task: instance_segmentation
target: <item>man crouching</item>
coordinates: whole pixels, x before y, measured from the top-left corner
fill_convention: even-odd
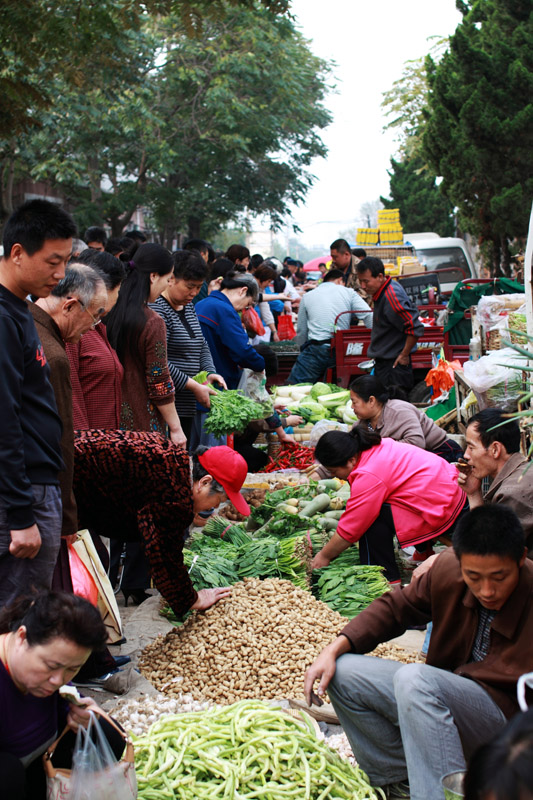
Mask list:
[[[465,763],[473,751],[492,737],[518,709],[516,690],[517,679],[533,665],[533,563],[526,558],[525,536],[516,514],[505,506],[487,505],[475,509],[459,523],[453,538],[453,549],[439,555],[432,569],[401,591],[386,592],[349,623],[334,642],[326,647],[306,673],[305,692],[308,705],[312,703],[314,681],[319,680],[318,695],[327,690],[358,762],[374,786],[383,788],[387,797],[440,800],[444,797],[440,779],[448,773],[465,769]],[[402,634],[408,626],[424,624],[432,619],[434,624],[426,664],[406,664],[363,655],[381,643]]]

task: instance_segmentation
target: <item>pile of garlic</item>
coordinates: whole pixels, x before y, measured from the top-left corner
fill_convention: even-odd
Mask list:
[[[150,725],[157,721],[162,715],[193,712],[207,710],[212,704],[194,700],[190,694],[184,694],[171,698],[166,695],[160,693],[156,695],[148,695],[138,700],[123,698],[108,712],[115,720],[119,722],[126,731],[131,732],[137,736],[143,735]]]

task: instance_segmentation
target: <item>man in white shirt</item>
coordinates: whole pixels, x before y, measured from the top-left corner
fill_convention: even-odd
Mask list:
[[[335,328],[346,329],[350,327],[353,314],[358,322],[362,321],[366,327],[372,327],[372,314],[370,308],[357,292],[344,286],[343,273],[337,269],[331,269],[317,288],[307,293],[302,299],[299,310],[297,324],[297,340],[301,350],[286,383],[316,382],[322,379],[327,368],[334,364],[334,357],[330,351],[331,341]],[[340,313],[352,311],[352,314],[344,313],[337,319]]]

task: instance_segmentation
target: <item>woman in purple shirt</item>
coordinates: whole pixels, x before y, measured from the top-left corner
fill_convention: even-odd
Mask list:
[[[64,736],[54,756],[54,766],[69,767],[75,732],[79,725],[86,726],[90,717],[89,710],[99,708],[91,698],[83,698],[84,706],[71,705],[59,695],[58,689],[72,680],[94,649],[100,649],[105,645],[107,634],[99,612],[87,601],[73,594],[47,591],[33,596],[20,598],[11,606],[0,611],[0,780],[1,797],[34,800],[46,799],[46,783],[41,757],[68,724],[72,732]],[[114,751],[120,754],[125,742],[102,720],[109,741]]]

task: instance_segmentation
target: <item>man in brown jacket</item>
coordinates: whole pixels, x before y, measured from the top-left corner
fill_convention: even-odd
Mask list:
[[[61,450],[65,468],[59,474],[63,511],[61,537],[75,535],[78,529],[76,504],[72,488],[74,464],[74,437],[70,364],[65,348],[65,342],[77,342],[85,332],[99,322],[101,315],[105,313],[107,294],[101,275],[91,267],[83,264],[72,264],[67,269],[64,277],[47,298],[41,298],[29,306],[50,368],[50,378],[62,424]]]
[[[471,469],[459,474],[458,482],[467,495],[471,509],[486,503],[504,504],[512,508],[519,518],[525,533],[529,556],[533,557],[533,469],[527,469],[528,463],[526,459],[520,452],[520,431],[517,421],[507,419],[504,412],[498,409],[487,408],[472,417],[469,421],[466,433],[467,447],[464,456]],[[481,490],[482,478],[489,478],[493,481],[484,496]]]
[[[526,559],[525,535],[514,512],[504,506],[484,505],[464,517],[454,533],[454,549],[439,555],[431,569],[404,589],[386,593],[350,622],[332,644],[325,648],[306,674],[305,691],[308,704],[314,699],[313,685],[319,679],[318,694],[328,691],[358,762],[375,786],[384,787],[386,797],[443,800],[442,776],[463,769],[471,753],[494,735],[517,710],[516,681],[533,664],[533,563]],[[408,626],[425,624],[432,619],[434,624],[426,664],[406,664],[365,656],[380,643],[401,635]]]

